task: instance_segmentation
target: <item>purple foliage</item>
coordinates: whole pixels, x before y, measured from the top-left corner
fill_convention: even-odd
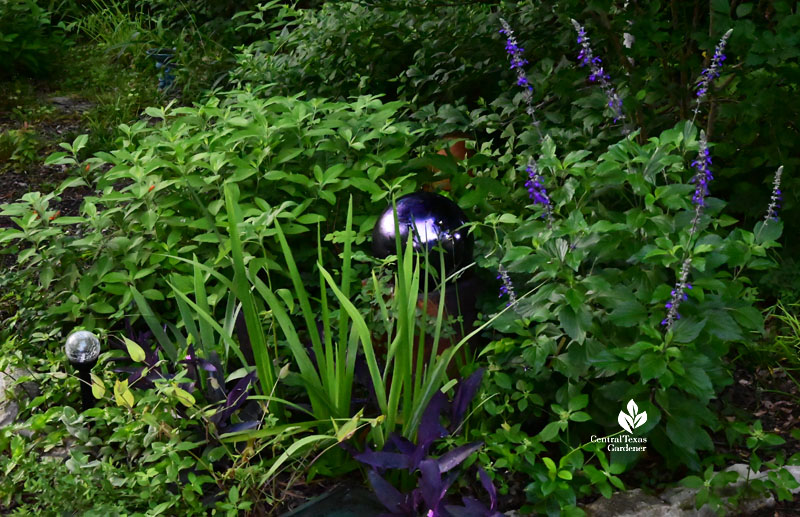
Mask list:
[[[447,435],[448,431],[441,425],[440,418],[442,412],[448,404],[447,397],[441,391],[437,391],[430,401],[427,407],[423,413],[418,432],[418,442],[422,445],[428,446],[438,439]]]
[[[198,357],[193,346],[189,345],[186,356],[178,362],[187,366],[190,381],[179,386],[190,393],[195,391],[199,377],[199,370],[204,370],[217,381],[209,384],[206,397],[210,402],[224,401],[216,413],[208,419],[222,431],[228,433],[253,429],[260,424],[256,421],[247,421],[231,425],[230,418],[248,400],[249,390],[255,379],[255,371],[249,373],[239,380],[230,391],[226,393],[222,367],[218,356],[212,352],[210,360]],[[159,366],[161,345],[153,342],[153,334],[149,331],[138,332],[133,330],[127,319],[125,323],[128,337],[139,345],[145,351],[144,366],[123,366],[112,369],[117,373],[129,373],[128,380],[129,386],[144,389],[154,388],[157,379],[170,379],[174,377],[174,373],[164,373]],[[117,363],[130,361],[127,357],[109,359],[108,362]]]
[[[497,495],[495,489],[485,472],[480,469],[481,483],[488,493],[491,501],[488,508],[474,499],[464,498],[464,506],[445,506],[445,499],[448,490],[461,473],[455,469],[482,446],[481,442],[466,444],[450,451],[437,458],[428,457],[428,453],[434,441],[450,433],[440,422],[442,413],[447,411],[448,401],[444,394],[438,390],[424,411],[417,435],[417,444],[395,434],[389,437],[383,451],[373,451],[368,448],[363,452],[353,454],[355,459],[373,468],[368,471],[368,478],[378,499],[390,512],[385,515],[416,517],[422,511],[426,517],[452,517],[458,515],[481,517],[497,517]],[[483,370],[479,369],[469,377],[458,383],[455,396],[450,406],[450,429],[457,429],[478,389],[482,380]],[[408,493],[402,493],[382,477],[380,473],[388,469],[407,470],[411,473],[420,471],[419,486]]]
[[[436,461],[439,467],[440,472],[443,473],[448,472],[462,463],[473,453],[480,449],[484,443],[481,442],[472,442],[451,450],[439,457]]]
[[[252,371],[239,380],[235,386],[229,392],[226,399],[225,405],[214,414],[210,419],[214,423],[223,428],[225,427],[231,415],[244,404],[248,397],[250,384],[255,380],[255,371]]]
[[[417,517],[416,509],[421,499],[421,493],[415,491],[407,494],[403,494],[387,481],[380,476],[375,470],[368,470],[367,475],[374,492],[379,501],[391,512],[389,515],[396,516],[404,516]]]
[[[141,347],[145,352],[145,357],[143,361],[144,366],[126,366],[114,368],[111,370],[118,373],[129,373],[128,379],[127,379],[129,386],[146,389],[155,387],[155,381],[162,378],[170,378],[172,375],[164,375],[157,367],[159,360],[160,345],[151,346],[151,342],[154,337],[152,331],[134,331],[127,318],[125,321],[126,333],[129,339],[133,341]],[[119,358],[110,358],[107,362],[113,363],[126,362],[130,360],[126,357]]]
[[[481,367],[466,379],[459,382],[451,407],[452,409],[450,417],[451,425],[460,425],[472,400],[473,400],[481,384],[484,371]]]

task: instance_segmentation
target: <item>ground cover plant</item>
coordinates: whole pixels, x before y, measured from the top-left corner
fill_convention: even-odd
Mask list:
[[[337,482],[368,483],[390,515],[495,515],[514,508],[523,514],[582,515],[582,505],[630,487],[658,490],[679,484],[697,489],[694,504],[725,514],[750,497],[768,494],[789,502],[798,483],[783,466],[798,465],[800,436],[762,412],[744,414],[728,401],[748,372],[770,367],[797,385],[797,291],[787,279],[797,275],[791,258],[797,137],[794,125],[775,133],[795,109],[779,99],[797,89],[797,9],[788,4],[712,3],[709,12],[685,6],[505,2],[459,6],[377,1],[290,6],[270,1],[231,17],[233,6],[196,2],[177,10],[166,4],[96,2],[61,6],[67,37],[91,39],[111,62],[131,72],[134,101],[121,110],[98,96],[97,122],[52,149],[42,165],[68,171],[66,179],[1,204],[2,371],[14,371],[20,386],[35,380],[38,392],[17,391],[19,415],[0,431],[0,509],[15,515],[60,511],[102,515],[279,514]],[[414,251],[415,239],[397,240],[394,256],[373,258],[369,239],[379,215],[402,196],[426,188],[451,198],[466,212],[476,251],[458,271],[446,271],[444,255]],[[65,337],[76,328],[98,333],[105,347],[90,380],[97,407],[80,412],[78,382],[60,349]],[[22,127],[0,140],[0,154],[17,170],[40,161],[37,145]],[[147,49],[176,48],[174,91],[162,91]],[[476,322],[444,307],[466,278],[477,278]],[[741,476],[724,468],[737,461],[769,474],[726,492]],[[444,135],[464,140],[469,152],[457,155]],[[80,207],[66,214],[62,199],[78,196]],[[614,445],[627,436],[639,440],[626,449]]]

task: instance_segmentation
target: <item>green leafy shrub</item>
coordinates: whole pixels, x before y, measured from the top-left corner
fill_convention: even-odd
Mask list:
[[[43,76],[51,72],[58,60],[60,48],[65,42],[60,30],[51,24],[51,13],[41,7],[33,0],[1,0],[0,5],[0,60],[3,64],[0,74],[0,79],[7,79],[14,74],[21,73],[26,75]]]
[[[491,15],[486,6],[465,4],[461,6],[430,9],[411,2],[398,2],[368,6],[352,2],[327,2],[319,10],[279,11],[276,23],[284,22],[282,30],[272,30],[269,39],[244,46],[237,58],[238,66],[230,72],[233,83],[270,84],[264,94],[291,95],[304,90],[311,96],[347,97],[370,92],[383,92],[394,98],[400,97],[423,104],[435,99],[440,103],[451,102],[466,96],[475,99],[481,94],[492,99],[499,91],[496,81],[486,81],[486,75],[495,73],[491,66],[494,55],[491,45],[495,15]]]
[[[353,3],[328,3],[318,12],[280,11],[281,30],[267,40],[244,48],[234,78],[242,87],[190,107],[148,108],[150,120],[122,126],[118,148],[82,159],[86,138],[78,138],[48,162],[75,167],[80,175],[63,185],[92,184],[98,194],[85,199],[78,217],[61,217],[50,205],[59,194],[32,193],[2,209],[19,226],[0,233],[18,265],[0,275],[0,284],[18,297],[20,309],[5,330],[26,336],[20,347],[32,348],[73,324],[111,329],[126,315],[140,316],[157,336],[172,361],[190,344],[221,351],[227,368],[247,362],[232,336],[237,299],[245,306],[247,326],[262,354],[255,359],[265,401],[279,364],[291,370],[281,388],[308,401],[313,414],[347,420],[302,440],[337,442],[352,436],[360,418],[343,395],[352,385],[351,351],[369,349],[368,305],[387,313],[380,300],[360,298],[358,307],[348,305],[351,283],[367,274],[371,261],[361,249],[377,216],[394,194],[409,193],[432,176],[423,168],[434,165],[451,182],[452,194],[475,222],[476,265],[488,286],[499,271],[507,290],[519,289],[512,305],[501,312],[494,291],[482,300],[486,344],[474,354],[489,365],[480,419],[465,429],[464,437],[489,443],[480,456],[507,494],[518,488],[528,511],[575,514],[578,498],[622,489],[649,457],[666,466],[657,482],[684,469],[704,475],[688,482],[713,487],[732,476],[714,474],[713,437],[727,431],[731,443],[743,440],[752,451],[778,442],[760,429],[738,429],[719,418],[716,397],[732,380],[728,358],[741,347],[752,347],[764,333],[756,276],[774,266],[783,222],[751,223],[733,218],[738,206],[725,204],[726,181],[717,180],[694,232],[690,164],[699,156],[698,126],[685,120],[692,105],[691,80],[703,67],[694,47],[713,48],[702,24],[711,21],[678,8],[675,25],[692,28],[688,39],[670,29],[671,11],[654,6],[603,10],[567,0],[510,10],[531,59],[532,98],[548,138],[541,139],[525,117],[526,97],[506,88],[514,79],[498,56],[497,15],[480,5],[445,11],[465,15],[476,36],[459,48],[457,21],[411,4],[369,10]],[[754,94],[744,79],[771,78],[771,95],[794,91],[792,52],[785,67],[730,67],[711,96],[712,115],[701,122],[711,140],[721,178],[740,173],[761,144],[721,120],[749,104],[730,102]],[[598,27],[595,44],[615,49],[605,55],[637,131],[626,137],[604,119],[607,101],[565,53],[579,50],[567,18],[580,14]],[[781,2],[779,26],[748,23],[746,9],[726,12],[714,3],[714,34],[733,25],[732,52],[752,60],[765,53],[756,40],[790,32],[795,16]],[[648,454],[608,451],[595,438],[619,435],[618,416],[629,400],[648,417],[637,433],[648,437]],[[467,128],[475,137],[475,154],[460,164],[448,157],[414,156],[429,134]],[[395,420],[369,434],[375,444],[396,424],[410,440],[423,397],[397,388],[395,402],[379,409]],[[682,318],[667,330],[660,325],[686,257],[691,257],[692,286],[681,306]],[[550,196],[550,218],[524,189],[526,155],[535,155]],[[366,91],[380,91],[405,101],[385,103],[370,95],[345,102],[312,98],[320,93],[342,98]],[[742,182],[764,191],[764,203],[750,202],[761,218],[770,193],[762,175]],[[389,386],[389,368],[370,373],[375,390]],[[384,317],[386,324],[411,321],[412,309],[394,306],[403,318]],[[778,154],[761,153],[757,168],[776,167]],[[613,39],[629,29],[637,42],[630,50]],[[421,382],[418,376],[416,393],[436,391],[440,382]],[[665,43],[663,56],[644,43],[652,36]],[[310,340],[320,366],[313,365],[302,339]],[[238,488],[227,500],[232,512],[241,502]],[[759,120],[776,107],[766,105],[750,120]],[[323,337],[317,334],[316,312],[323,315]],[[234,440],[269,436],[269,428]],[[384,287],[376,279],[371,289],[379,299]],[[790,484],[774,481],[766,489],[783,490]],[[780,144],[797,141],[790,127]],[[308,285],[321,286],[319,299],[309,294]],[[316,472],[338,473],[342,470],[327,465]],[[408,373],[409,355],[402,357],[402,374]],[[254,25],[275,28],[261,16]],[[414,274],[395,281],[414,284]]]
[[[79,155],[88,140],[83,135],[49,158],[47,163],[74,166],[82,176],[68,180],[61,189],[51,194],[28,193],[20,202],[4,206],[3,215],[11,216],[18,228],[2,230],[3,252],[17,254],[17,266],[3,275],[3,284],[29,307],[45,308],[59,326],[80,323],[89,328],[111,325],[130,312],[134,286],[146,299],[156,303],[164,317],[176,308],[163,297],[170,291],[163,278],[173,272],[188,273],[192,270],[178,259],[197,256],[199,261],[225,267],[224,250],[230,246],[223,230],[227,224],[221,192],[223,183],[236,183],[242,193],[241,210],[252,232],[242,237],[246,250],[259,250],[263,263],[280,270],[274,258],[283,254],[271,239],[276,233],[270,222],[275,218],[285,221],[283,228],[291,242],[306,242],[311,226],[321,222],[324,233],[332,231],[345,212],[338,200],[351,193],[360,209],[353,221],[357,232],[356,243],[363,243],[390,190],[384,190],[385,185],[407,192],[415,187],[414,181],[399,174],[415,137],[409,124],[394,121],[401,104],[383,104],[375,98],[362,97],[351,104],[281,98],[261,99],[249,92],[231,92],[193,108],[147,109],[148,115],[165,120],[152,126],[142,121],[131,126],[123,125],[120,149],[83,161]],[[99,195],[86,197],[79,216],[62,217],[50,205],[62,189],[93,182]],[[313,248],[297,247],[297,261],[306,262],[316,255]],[[19,319],[14,331],[24,331]]]
[[[709,115],[697,121],[718,144],[714,154],[726,180],[716,187],[721,198],[730,200],[730,212],[751,226],[762,216],[759,207],[767,204],[771,174],[780,164],[786,167],[785,209],[788,216],[796,211],[796,158],[787,150],[795,148],[800,137],[793,122],[800,115],[794,105],[786,106],[782,99],[791,98],[796,90],[800,44],[795,35],[800,16],[788,1],[779,1],[772,5],[720,1],[697,13],[692,5],[652,4],[622,8],[607,1],[587,7],[584,1],[561,0],[526,4],[501,2],[499,6],[479,4],[427,7],[415,2],[375,2],[371,8],[355,2],[327,2],[318,10],[302,10],[279,31],[273,30],[260,41],[243,48],[231,78],[238,83],[273,84],[265,93],[341,96],[380,92],[410,102],[414,116],[441,135],[452,130],[470,131],[481,142],[495,138],[497,129],[481,123],[486,103],[493,103],[506,116],[518,116],[514,95],[505,92],[515,79],[512,72],[498,63],[498,17],[501,12],[515,27],[530,64],[527,68],[542,125],[559,142],[577,140],[576,144],[588,149],[596,138],[611,145],[610,135],[600,129],[605,101],[602,92],[586,84],[586,75],[574,65],[577,52],[570,18],[584,20],[604,58],[604,66],[615,79],[630,117],[641,130],[641,143],[691,116],[694,99],[691,84],[709,60],[718,36],[733,27],[729,47],[730,65],[711,92]],[[787,218],[788,232],[796,234],[794,215]],[[794,243],[787,243],[786,257],[792,257]],[[759,203],[750,202],[752,193],[761,192]]]
[[[592,160],[584,149],[559,152],[551,140],[545,140],[538,162],[551,196],[554,221],[550,229],[541,208],[520,213],[528,195],[514,171],[520,166],[516,156],[526,153],[533,129],[507,141],[505,150],[481,151],[492,159],[471,158],[493,164],[475,175],[486,183],[459,176],[452,179],[455,195],[487,210],[490,215],[475,231],[478,241],[487,245],[478,264],[493,271],[502,266],[519,288],[536,290],[491,324],[500,334],[487,348],[492,379],[484,408],[491,417],[471,438],[481,437],[491,444],[483,460],[532,478],[526,494],[538,511],[571,504],[594,483],[604,492],[608,478],[594,475],[599,467],[617,475],[636,461],[637,455],[613,454],[607,459],[589,436],[604,436],[617,426],[617,414],[631,398],[649,415],[642,431],[668,468],[700,469],[700,452],[713,450],[710,433],[722,426],[708,406],[720,389],[731,382],[724,358],[733,346],[751,344],[763,334],[763,320],[746,272],[761,270],[775,264],[768,254],[781,232],[781,223],[771,223],[752,232],[727,228],[735,221],[723,212],[724,201],[709,198],[697,239],[690,240],[692,186],[685,183],[686,163],[697,155],[697,130],[686,122],[641,145],[627,137]],[[682,317],[666,335],[660,328],[679,268],[687,253],[692,257],[692,288],[681,308]],[[557,457],[562,454],[555,479],[541,456]],[[589,464],[596,455],[602,464]],[[491,241],[498,234],[497,248]]]
[[[19,129],[11,129],[0,133],[0,162],[13,162],[24,165],[33,162],[37,157],[40,143],[34,131],[26,125]]]

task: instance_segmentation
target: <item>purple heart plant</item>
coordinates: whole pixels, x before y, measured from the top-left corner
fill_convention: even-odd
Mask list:
[[[208,421],[214,424],[220,433],[233,433],[258,427],[259,421],[246,421],[233,424],[230,417],[241,408],[248,399],[251,387],[255,379],[255,372],[250,372],[238,380],[229,391],[226,392],[222,366],[219,359],[214,352],[209,360],[198,357],[193,346],[189,345],[185,358],[178,362],[187,366],[188,382],[181,383],[180,387],[190,393],[197,391],[199,380],[199,369],[208,373],[205,394],[206,401],[220,403],[216,413],[209,417]],[[140,365],[130,366],[120,366],[113,369],[114,373],[128,373],[128,386],[143,389],[155,388],[155,382],[160,379],[173,379],[176,373],[162,371],[163,351],[159,343],[152,344],[153,333],[149,331],[138,332],[133,330],[130,324],[126,319],[126,328],[129,339],[139,345],[145,352],[145,356]],[[127,358],[111,358],[107,362],[118,362],[127,361]]]
[[[479,369],[466,379],[458,383],[453,401],[449,403],[442,391],[437,391],[426,408],[419,426],[416,443],[396,434],[391,435],[382,451],[374,451],[368,448],[362,452],[356,452],[348,446],[355,459],[370,467],[367,475],[377,498],[389,511],[383,515],[394,517],[424,515],[428,517],[502,517],[497,509],[497,493],[487,473],[478,468],[481,482],[489,495],[490,501],[489,507],[472,498],[462,498],[463,506],[446,504],[446,495],[449,488],[458,478],[461,472],[454,470],[483,445],[479,441],[460,446],[436,458],[429,456],[430,449],[436,440],[457,432],[469,406],[481,383],[483,370]],[[388,469],[408,471],[409,475],[419,471],[419,486],[406,493],[401,492],[381,475]],[[449,412],[449,429],[440,424],[443,412]]]

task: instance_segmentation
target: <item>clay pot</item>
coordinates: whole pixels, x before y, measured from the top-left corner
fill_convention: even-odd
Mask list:
[[[436,318],[438,314],[440,304],[444,303],[443,314],[444,318],[461,315],[463,320],[463,327],[459,328],[454,336],[448,339],[440,338],[437,349],[438,356],[456,344],[466,335],[474,329],[474,322],[477,317],[477,299],[481,289],[480,281],[476,276],[467,274],[458,279],[455,283],[448,283],[443,301],[439,292],[429,292],[426,300],[422,293],[418,296],[417,307],[423,310],[429,317]],[[458,363],[465,364],[471,349],[469,341],[463,346],[450,363],[447,369],[448,376],[454,379],[458,374]],[[379,357],[385,357],[388,345],[386,336],[379,337],[373,334],[373,345]],[[425,336],[424,349],[425,364],[427,364],[433,351],[433,329],[428,329]],[[414,340],[413,362],[412,366],[415,370],[419,335]],[[389,300],[394,294],[386,295],[385,301]],[[362,285],[366,284],[367,280],[363,280]]]
[[[457,161],[462,161],[470,157],[474,154],[474,150],[466,148],[465,141],[472,138],[464,132],[456,131],[445,135],[440,139],[446,142],[452,142],[448,148],[439,150],[437,154],[444,156],[450,155]],[[426,191],[444,190],[451,191],[450,179],[447,178],[423,185],[423,190]],[[436,167],[429,167],[434,173],[441,172]],[[471,177],[474,175],[473,171],[469,170],[468,173]]]

